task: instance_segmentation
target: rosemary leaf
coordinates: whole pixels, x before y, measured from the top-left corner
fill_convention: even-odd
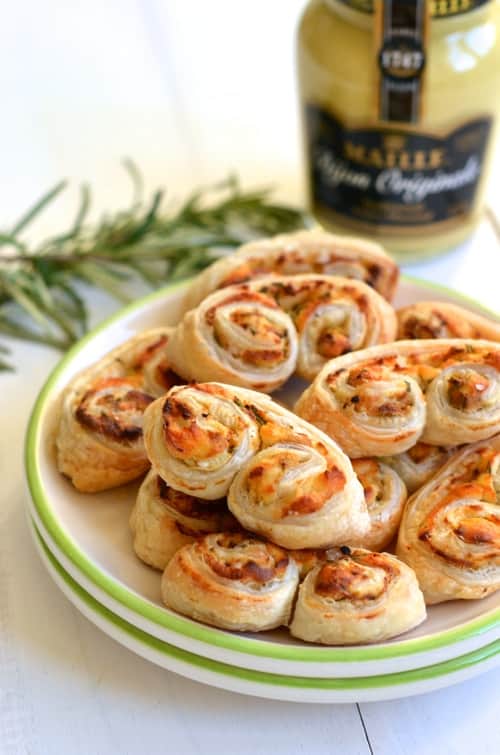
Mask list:
[[[115,275],[110,274],[109,270],[103,267],[93,263],[89,263],[85,262],[80,264],[75,269],[75,274],[87,282],[105,291],[124,304],[129,303],[130,297],[126,295],[117,283]]]
[[[0,245],[10,245],[16,248],[19,252],[23,253],[25,250],[25,245],[11,234],[9,233],[0,233]],[[0,260],[3,260],[2,256],[0,256]]]
[[[127,172],[132,182],[133,188],[133,197],[131,207],[131,209],[140,205],[143,197],[143,181],[141,173],[131,158],[124,158],[122,161],[122,165]]]
[[[79,324],[82,332],[83,333],[87,330],[88,320],[85,304],[81,296],[76,292],[74,288],[63,280],[60,280],[57,284],[58,292],[62,294],[58,299],[58,303],[69,316],[73,316]]]
[[[12,365],[0,358],[0,372],[12,372],[14,369]]]
[[[153,288],[157,285],[158,275],[155,271],[148,269],[147,262],[143,262],[135,261],[131,257],[128,262],[131,269],[137,273],[137,274],[145,283]]]
[[[8,295],[41,327],[49,327],[50,321],[41,308],[37,300],[36,291],[35,287],[33,287],[31,296],[25,292],[22,286],[22,281],[16,281],[12,275],[12,281],[5,277],[1,281],[1,285]]]
[[[18,234],[60,193],[67,187],[67,181],[61,181],[38,200],[17,222],[12,229],[11,233],[14,237]]]
[[[80,204],[72,226],[67,232],[52,238],[47,243],[48,246],[59,247],[63,246],[65,242],[69,241],[77,236],[90,207],[90,190],[87,184],[83,184],[80,188]]]
[[[8,318],[4,313],[0,313],[0,333],[6,336],[20,340],[28,341],[45,345],[56,349],[62,351],[66,350],[71,344],[67,339],[59,338],[48,333],[40,333]]]
[[[157,211],[163,198],[163,191],[157,191],[154,195],[151,205],[144,218],[130,235],[126,243],[131,244],[143,237],[152,226],[155,220]]]

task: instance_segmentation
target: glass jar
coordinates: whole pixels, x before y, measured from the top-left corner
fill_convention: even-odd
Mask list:
[[[446,250],[464,240],[473,230],[481,215],[500,107],[500,2],[496,0],[400,0],[341,0],[312,0],[304,11],[298,34],[298,71],[310,207],[321,224],[332,230],[366,236],[379,241],[402,260],[408,261]]]

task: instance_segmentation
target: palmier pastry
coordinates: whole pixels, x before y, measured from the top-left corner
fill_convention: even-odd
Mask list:
[[[215,383],[186,385],[172,389],[166,396],[154,402],[146,413],[144,427],[146,448],[153,467],[164,480],[175,489],[206,500],[214,500],[226,496],[230,485],[238,470],[256,453],[260,446],[259,424],[252,412],[247,410],[244,403],[250,399],[240,397],[247,392],[242,389]],[[249,395],[263,402],[272,400],[263,395],[250,391]]]
[[[299,349],[297,365],[298,374],[308,380],[312,380],[327,361],[342,354],[365,348],[372,345],[394,341],[397,325],[394,310],[382,296],[362,282],[340,277],[310,274],[284,277],[280,276],[267,277],[248,284],[250,289],[270,297],[291,317],[299,335]]]
[[[213,293],[195,309],[188,312],[173,333],[167,346],[167,358],[174,368],[186,380],[209,381],[214,380],[270,392],[281,386],[295,370],[298,351],[298,340],[295,328],[289,316],[269,296],[237,286]]]
[[[412,493],[423,485],[436,471],[442,467],[456,449],[454,447],[434,446],[421,442],[419,442],[407,451],[397,455],[383,458],[382,461],[386,464],[392,467],[403,481],[409,493]]]
[[[403,308],[397,311],[398,327],[398,339],[460,338],[474,338],[500,342],[500,323],[490,320],[483,316],[473,313],[466,309],[455,304],[432,301],[423,301]]]
[[[180,613],[202,622],[226,629],[241,631],[261,631],[288,624],[298,583],[298,567],[282,548],[241,534],[220,533],[210,535],[180,549],[169,562],[162,577],[161,587],[163,600],[167,606]]]
[[[349,459],[321,432],[282,409],[266,416],[267,424],[261,428],[262,448],[237,474],[228,492],[228,507],[245,528],[289,549],[308,548],[321,548],[364,536],[370,525],[362,488],[353,471]]]
[[[196,277],[186,295],[186,310],[195,307],[215,290],[231,285],[242,283],[272,273],[280,275],[293,275],[305,273],[315,273],[341,276],[360,280],[371,286],[387,299],[391,299],[398,281],[399,272],[396,263],[388,256],[380,245],[361,239],[333,235],[320,230],[306,230],[251,242],[244,245],[236,252],[218,260]]]
[[[370,519],[370,530],[358,540],[351,540],[350,544],[365,548],[374,551],[384,550],[392,541],[397,533],[407,495],[406,487],[400,477],[392,468],[376,459],[365,458],[352,461],[354,471],[363,486],[364,493]]]
[[[296,405],[298,414],[319,427],[336,440],[351,458],[366,456],[386,456],[403,453],[420,440],[432,445],[454,446],[490,437],[500,431],[500,345],[492,342],[445,339],[439,340],[404,341],[374,347],[337,358],[326,364],[313,383],[302,395]]]
[[[175,490],[166,484],[154,471],[150,470],[139,490],[137,499],[130,518],[130,525],[134,538],[134,550],[141,560],[157,569],[163,570],[176,551],[196,538],[212,533],[239,529],[238,524],[228,510],[225,499],[208,502]]]
[[[409,500],[404,512],[398,537],[397,554],[415,570],[427,603],[432,604],[455,599],[471,599],[482,598],[500,589],[500,436],[461,449],[421,488]]]
[[[244,527],[288,548],[323,547],[365,534],[370,524],[362,488],[347,457],[328,437],[264,395],[241,388],[210,383],[173,388],[167,395],[150,406],[145,417],[145,442],[153,467],[172,487],[204,499],[213,499],[227,494],[229,508]]]
[[[149,466],[142,439],[142,422],[144,411],[155,398],[181,379],[170,371],[165,358],[165,349],[171,328],[159,328],[142,333],[121,345],[75,377],[65,390],[61,401],[59,427],[56,440],[58,469],[68,476],[79,491],[96,492],[125,483],[141,475]]]
[[[373,553],[367,550],[345,546],[339,549],[329,549],[327,561],[320,564],[310,571],[300,587],[290,631],[294,636],[307,641],[331,645],[372,643],[394,637],[420,624],[427,617],[424,602],[414,571],[394,556],[386,553]]]

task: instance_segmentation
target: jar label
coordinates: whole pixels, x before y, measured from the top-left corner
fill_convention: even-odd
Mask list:
[[[305,129],[310,166],[310,183],[314,205],[335,220],[350,221],[350,225],[359,230],[372,231],[378,226],[384,226],[384,233],[411,234],[417,230],[436,230],[437,224],[449,226],[463,222],[471,212],[479,182],[492,122],[490,117],[477,117],[446,133],[428,133],[394,125],[354,128],[348,127],[323,109],[309,104],[305,112]]]
[[[382,120],[415,123],[419,121],[422,109],[429,9],[430,3],[426,0],[377,0],[375,8],[375,42],[378,53],[378,118]]]
[[[431,17],[435,19],[450,17],[473,11],[491,1],[492,0],[429,0],[430,10]],[[374,11],[375,0],[338,0],[343,4],[357,11],[369,14]]]

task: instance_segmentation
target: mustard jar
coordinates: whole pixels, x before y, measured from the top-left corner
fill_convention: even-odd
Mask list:
[[[500,107],[500,1],[491,0],[312,0],[303,13],[298,34],[298,72],[309,203],[319,222],[331,230],[365,236],[379,241],[402,260],[418,259],[451,248],[471,234],[484,208],[484,198]]]

